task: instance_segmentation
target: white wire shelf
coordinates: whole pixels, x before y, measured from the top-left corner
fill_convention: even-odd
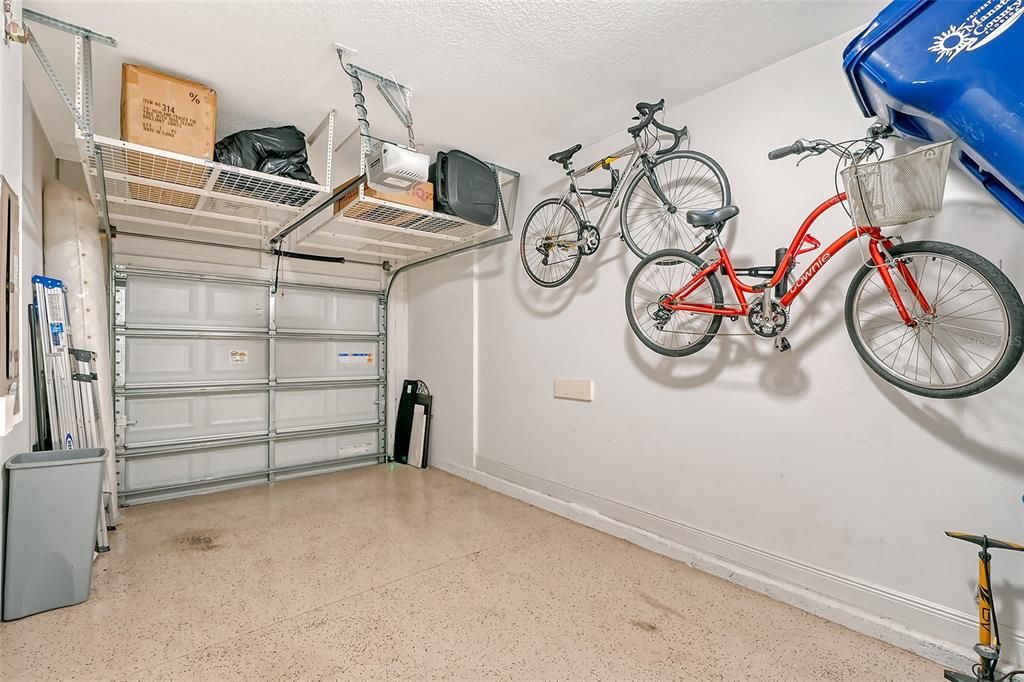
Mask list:
[[[266,247],[268,238],[307,212],[311,212],[331,195],[330,187],[262,173],[96,135],[90,141],[79,137],[78,144],[90,194],[98,212],[102,214],[104,197],[109,218],[112,224],[181,229],[200,233],[213,242],[248,242]],[[353,260],[404,265],[440,255],[497,237],[506,228],[501,211],[495,225],[481,226],[454,216],[367,196],[361,183],[352,189],[356,196],[343,198],[344,208],[332,215],[333,207],[322,211],[322,216],[286,238],[286,250],[340,256]],[[509,227],[513,224],[519,177],[518,173],[497,167]],[[102,170],[98,166],[95,152],[102,158]],[[102,171],[103,187],[98,183]]]
[[[328,187],[241,168],[95,135],[92,140],[78,139],[83,168],[94,205],[101,211],[104,193],[111,221],[182,228],[233,237],[261,239],[269,232],[292,219],[310,203],[327,196]],[[99,184],[100,172],[93,149],[102,157],[103,188]]]
[[[363,183],[353,188],[354,197],[348,195],[339,200],[344,208],[316,224],[302,226],[286,239],[287,250],[308,252],[314,250],[347,257],[394,263],[400,266],[431,258],[495,238],[505,232],[505,220],[500,209],[497,223],[487,226],[471,223],[455,216],[422,209],[366,195]],[[519,177],[518,173],[498,167],[497,171],[509,227],[513,225]]]

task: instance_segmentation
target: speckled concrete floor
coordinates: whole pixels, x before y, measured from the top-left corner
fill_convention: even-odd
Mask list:
[[[109,554],[98,560],[88,603],[0,625],[0,677],[4,679],[399,679],[820,680],[941,680],[940,668],[924,660],[647,551],[438,471],[379,466],[172,502],[129,508]]]

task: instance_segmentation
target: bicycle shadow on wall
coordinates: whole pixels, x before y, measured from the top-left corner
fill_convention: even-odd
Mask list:
[[[990,435],[1001,426],[1007,424],[1018,424],[1020,420],[1020,396],[1015,400],[998,403],[973,396],[954,400],[940,400],[915,397],[895,389],[865,366],[860,366],[881,394],[898,412],[921,428],[961,453],[1009,475],[1018,476],[1024,467],[1024,453],[994,446],[980,438],[976,438],[964,428],[965,424],[983,421],[993,424],[993,429],[976,429],[982,436]],[[920,405],[914,400],[922,400]]]
[[[1019,477],[1024,469],[1024,448],[1010,449],[992,445],[991,436],[1007,425],[1019,425],[1022,396],[1019,392],[1014,399],[1003,401],[988,399],[983,395],[951,400],[932,400],[913,396],[896,390],[862,364],[861,368],[892,406],[907,418],[956,450],[996,470]],[[958,198],[946,200],[940,215],[907,230],[907,240],[949,240],[964,233],[963,226],[1005,221],[1007,217],[1003,209],[987,199]],[[999,256],[1005,252],[1002,247],[990,247],[983,250],[988,258],[998,265],[1010,265],[1015,269],[1007,274],[1019,285],[1022,266],[1020,255],[1005,260]],[[1006,378],[1006,382],[1020,381],[1020,374],[1024,370],[1019,366]],[[977,423],[990,424],[990,428],[967,427]],[[1009,226],[1011,236],[1019,226],[1014,224]]]

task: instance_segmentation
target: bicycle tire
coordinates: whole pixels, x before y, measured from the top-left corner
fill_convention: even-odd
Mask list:
[[[535,218],[544,207],[550,205],[559,205],[568,211],[575,223],[575,233],[578,240],[582,226],[582,222],[576,209],[567,203],[555,198],[549,198],[540,202],[532,209],[525,222],[520,241],[520,250],[521,262],[528,275],[535,284],[547,288],[554,288],[562,285],[572,277],[578,268],[583,255],[577,246],[575,256],[571,258],[571,264],[565,272],[553,279],[545,279],[532,269],[528,255],[532,255],[527,246],[528,241],[532,241],[530,234],[530,230]]]
[[[652,253],[635,267],[627,283],[625,294],[625,303],[627,319],[634,334],[649,349],[668,357],[681,357],[693,354],[704,348],[713,340],[721,325],[723,318],[719,315],[707,315],[710,319],[707,330],[681,333],[700,337],[694,343],[678,348],[669,347],[658,343],[644,330],[644,325],[638,317],[638,303],[648,310],[655,301],[649,296],[637,301],[635,293],[641,276],[647,269],[653,266],[657,267],[659,261],[671,263],[673,259],[688,263],[692,268],[687,268],[683,271],[693,276],[692,270],[701,270],[707,265],[699,256],[683,250],[668,249]],[[723,305],[723,295],[721,285],[716,275],[712,273],[706,276],[710,290],[712,301],[717,308]],[[674,279],[670,275],[665,278],[666,285],[663,294],[672,293],[668,290],[682,288],[688,279]],[[677,312],[673,315],[698,315],[700,314]]]
[[[866,315],[884,319],[874,323],[874,330],[882,330],[887,324],[892,325],[892,332],[880,331],[866,342],[861,303],[868,282],[877,269],[866,264],[856,273],[848,290],[845,305],[845,321],[852,343],[865,364],[883,379],[902,390],[928,398],[953,399],[975,395],[996,386],[1016,367],[1024,353],[1024,304],[1019,293],[1003,272],[984,257],[965,248],[943,242],[917,241],[894,246],[888,251],[896,258],[906,258],[915,271],[915,278],[927,299],[930,288],[927,267],[938,261],[936,293],[929,302],[935,312],[931,319],[911,328],[901,323],[889,297],[888,302],[893,318],[886,324],[883,304],[885,297],[876,292],[880,302],[877,311]],[[898,359],[886,365],[887,357],[879,359],[885,334],[902,334],[901,347],[906,344],[909,329],[914,329],[914,342],[920,344],[922,333],[932,349],[918,348],[914,363],[914,380],[910,380],[909,372],[905,367],[902,377],[896,369]],[[946,365],[949,376],[956,378],[956,365],[963,369],[960,357],[973,361],[983,371],[978,376],[940,387],[932,384],[932,368],[942,379],[942,365]],[[981,347],[997,347],[999,332],[991,331],[1005,326],[1005,339],[986,369],[976,358],[988,359],[980,353]],[[945,264],[958,265],[968,278],[973,274],[979,280],[979,285],[963,285],[957,270],[952,270],[943,278]],[[980,288],[980,282],[986,283],[998,306],[972,296],[953,303],[953,299],[969,294],[984,293]],[[919,368],[922,351],[929,364],[928,384],[921,382]],[[920,306],[910,293],[901,296],[911,313],[920,312]],[[941,342],[947,337],[964,353],[958,356]],[[967,350],[954,337],[963,338],[974,350]],[[914,258],[926,258],[917,275],[919,267]],[[895,271],[893,275],[898,284],[905,280]],[[969,310],[978,304],[986,306],[985,310]],[[878,346],[873,350],[867,343],[876,339]],[[907,352],[908,367],[914,350]],[[900,359],[902,351],[897,348],[896,357]],[[933,264],[931,274],[937,271]]]
[[[629,249],[641,259],[646,258],[650,252],[672,248],[699,255],[712,244],[715,233],[720,233],[724,226],[720,225],[712,229],[690,226],[686,221],[686,210],[702,208],[718,208],[731,203],[731,191],[728,179],[724,171],[716,161],[706,154],[690,150],[674,152],[658,158],[652,167],[652,172],[671,163],[682,161],[689,162],[683,168],[692,168],[698,181],[666,190],[669,197],[685,203],[690,196],[690,201],[677,207],[677,212],[666,219],[666,225],[651,225],[659,209],[652,207],[645,210],[653,210],[652,217],[629,217],[630,207],[634,207],[634,214],[643,209],[632,203],[636,191],[642,181],[646,181],[646,173],[640,172],[635,174],[623,195],[620,208],[620,225],[623,237]],[[650,238],[641,238],[641,232],[650,229],[657,229],[659,234],[653,239],[658,248],[648,250]],[[647,191],[651,193],[645,200],[650,203],[653,192],[648,186]],[[673,232],[678,232],[679,238],[673,243]],[[700,190],[696,197],[692,192]],[[683,177],[676,175],[677,181]]]

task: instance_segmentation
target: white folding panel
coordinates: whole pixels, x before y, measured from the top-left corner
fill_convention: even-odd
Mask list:
[[[125,340],[124,354],[125,386],[153,386],[210,385],[266,381],[269,368],[268,362],[269,344],[267,339],[250,337],[229,338],[215,337],[209,338],[128,336]]]
[[[126,396],[122,401],[125,417],[124,445],[128,448],[171,442],[184,442],[219,437],[266,434],[268,430],[269,412],[269,394],[266,390],[235,393]]]
[[[282,287],[277,294],[276,305],[276,321],[278,330],[310,330],[365,334],[377,334],[379,322],[379,300],[375,297],[352,292]]]
[[[373,386],[288,389],[277,390],[275,396],[275,424],[278,432],[333,426],[344,426],[376,422],[379,417],[380,388]]]
[[[125,321],[128,326],[165,326],[195,328],[239,329],[266,329],[269,321],[267,286],[171,278],[139,277],[128,279],[125,288]]]
[[[361,379],[376,378],[379,374],[379,345],[377,341],[367,340],[291,338],[278,338],[276,342],[275,359],[278,380]]]
[[[330,436],[320,436],[282,440],[276,443],[275,461],[277,466],[282,467],[296,466],[342,459],[356,458],[380,452],[379,432],[375,429],[362,432],[348,433]]]

